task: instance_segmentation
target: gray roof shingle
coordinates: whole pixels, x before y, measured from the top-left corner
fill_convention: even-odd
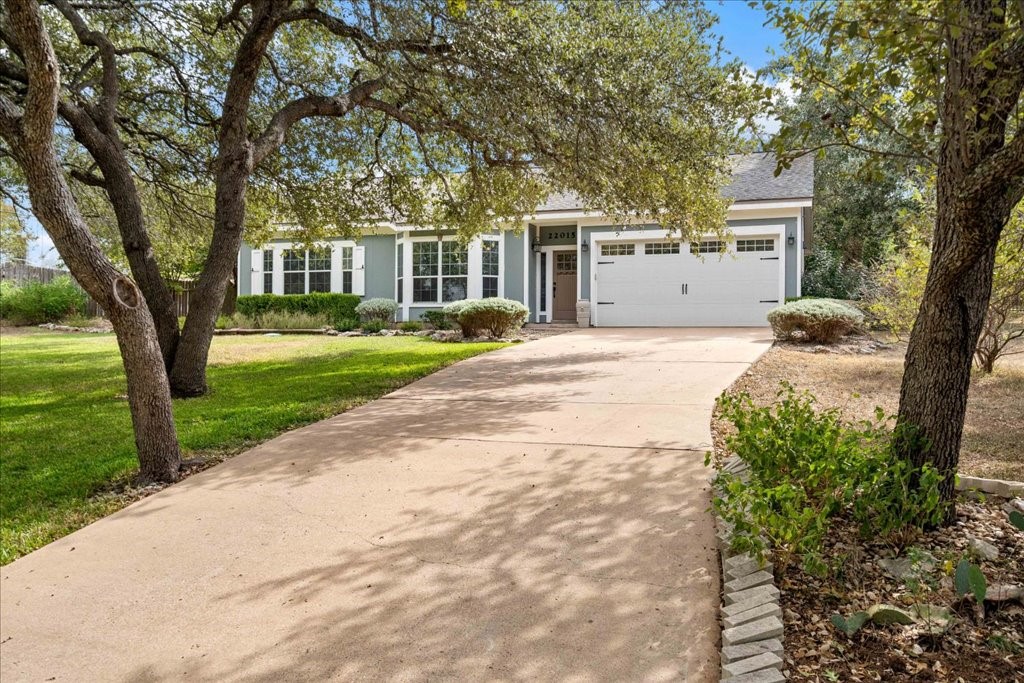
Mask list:
[[[813,197],[813,179],[814,163],[812,155],[806,155],[793,161],[792,166],[776,177],[774,173],[776,162],[775,155],[768,153],[735,154],[731,158],[733,165],[732,181],[722,190],[724,196],[729,197],[735,202],[743,202],[794,199],[808,199]],[[537,213],[547,212],[584,210],[582,202],[573,192],[553,193],[538,209]]]

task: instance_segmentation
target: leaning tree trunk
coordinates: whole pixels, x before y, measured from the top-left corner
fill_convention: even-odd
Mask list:
[[[28,79],[28,86],[21,109],[0,92],[0,132],[26,177],[33,212],[47,231],[72,274],[91,296],[109,312],[121,352],[127,381],[127,391],[142,479],[147,480],[174,481],[179,475],[180,456],[168,383],[151,315],[137,286],[118,271],[104,255],[78,209],[59,163],[53,137],[60,83],[59,67],[36,2],[29,0],[6,0],[11,26],[23,50]]]
[[[243,154],[236,155],[236,159],[222,159],[217,181],[214,231],[207,258],[190,302],[190,307],[178,346],[170,376],[171,390],[175,396],[186,397],[202,395],[207,391],[206,370],[209,351],[217,318],[221,311],[227,288],[241,245],[245,214],[245,196],[251,165],[247,145]]]
[[[965,235],[998,235],[1005,220],[1002,210],[976,205],[968,211],[954,199],[956,186],[939,178],[937,216],[930,268],[919,312],[910,337],[905,363],[897,422],[902,427],[897,451],[917,468],[929,463],[941,472],[940,494],[945,502],[952,501],[974,354],[990,298],[997,240],[979,240],[973,249],[965,249]],[[947,519],[951,521],[955,509],[950,504]]]

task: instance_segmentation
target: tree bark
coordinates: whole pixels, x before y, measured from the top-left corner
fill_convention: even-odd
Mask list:
[[[197,396],[207,392],[206,364],[216,322],[242,239],[246,207],[246,192],[254,164],[248,117],[252,94],[257,82],[261,63],[288,3],[264,1],[252,2],[250,21],[237,49],[226,91],[218,135],[214,226],[210,249],[192,299],[170,377],[171,388],[175,396]]]
[[[919,468],[926,464],[936,467],[943,476],[939,492],[944,501],[952,501],[971,375],[973,357],[990,297],[997,240],[979,246],[971,262],[965,266],[952,254],[957,249],[958,235],[971,232],[984,234],[997,233],[1006,221],[1001,212],[992,209],[969,216],[951,209],[943,199],[957,188],[947,180],[945,188],[939,188],[938,212],[930,268],[919,313],[910,336],[901,388],[898,423],[905,430],[897,444],[900,454]]]
[[[172,369],[180,335],[174,298],[162,275],[146,228],[143,208],[131,168],[127,161],[122,144],[115,129],[107,133],[101,132],[101,126],[76,104],[62,103],[59,108],[63,116],[70,124],[76,139],[87,149],[102,173],[104,180],[104,190],[108,196],[115,215],[123,247],[132,275],[142,292],[153,319],[166,373]]]
[[[142,480],[173,481],[179,477],[180,451],[174,423],[169,388],[152,317],[137,286],[118,271],[104,255],[81,215],[59,164],[53,137],[60,86],[59,67],[35,0],[7,0],[10,24],[22,45],[29,81],[22,109],[0,93],[0,131],[26,176],[33,212],[47,231],[75,279],[108,311],[117,337],[126,375],[128,398]]]

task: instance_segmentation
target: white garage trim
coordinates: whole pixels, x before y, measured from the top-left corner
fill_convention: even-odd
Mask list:
[[[590,261],[590,292],[592,325],[601,326],[601,307],[598,303],[600,294],[600,282],[598,278],[598,262],[602,243],[629,242],[641,244],[645,242],[679,238],[663,228],[638,230],[596,233],[591,235]],[[759,226],[741,226],[732,228],[728,239],[731,244],[735,244],[735,239],[753,236],[770,236],[777,240],[779,265],[778,270],[778,300],[781,305],[785,300],[786,245],[786,228],[784,224]],[[725,258],[734,253],[731,249],[726,253]],[[714,238],[714,234],[707,234],[704,238]],[[682,247],[688,249],[688,244]]]

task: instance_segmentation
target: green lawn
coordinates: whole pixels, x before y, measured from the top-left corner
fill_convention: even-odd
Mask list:
[[[21,332],[0,335],[0,564],[5,564],[124,505],[123,497],[96,494],[127,478],[137,469],[122,369],[113,335],[52,334]],[[503,346],[499,344],[442,344],[415,337],[342,338],[321,336],[215,337],[208,376],[212,391],[207,397],[175,401],[175,417],[185,457],[234,453],[292,428],[342,412],[458,360]]]

